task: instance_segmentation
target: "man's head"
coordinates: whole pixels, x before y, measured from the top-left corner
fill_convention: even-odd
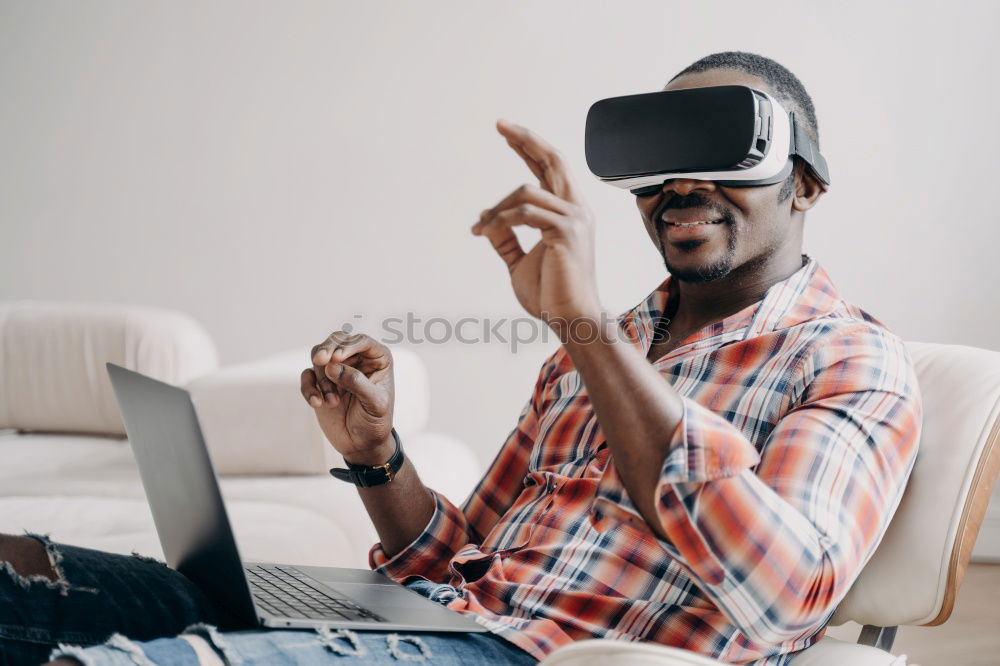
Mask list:
[[[762,265],[778,253],[801,254],[804,213],[815,204],[823,190],[816,178],[799,158],[795,158],[795,168],[785,182],[768,186],[739,188],[721,187],[710,181],[675,179],[666,182],[657,194],[635,198],[648,232],[658,248],[671,275],[682,281],[705,282],[722,278],[739,267]],[[671,90],[726,85],[743,85],[763,90],[778,99],[818,144],[818,126],[812,101],[801,82],[788,70],[773,60],[751,53],[726,52],[709,55],[697,61],[673,77],[663,90]]]

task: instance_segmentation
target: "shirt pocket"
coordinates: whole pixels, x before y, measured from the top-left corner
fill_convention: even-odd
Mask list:
[[[554,475],[547,472],[529,472],[522,481],[523,489],[513,504],[501,517],[497,523],[484,538],[479,550],[485,554],[491,554],[519,550],[528,544],[539,515],[545,508],[555,486]]]
[[[562,476],[571,477],[578,476],[592,459],[597,449],[606,441],[594,412],[588,404],[581,403],[572,408],[559,411],[553,410],[544,416],[540,425],[538,435],[529,462],[529,470],[535,472],[548,471]]]

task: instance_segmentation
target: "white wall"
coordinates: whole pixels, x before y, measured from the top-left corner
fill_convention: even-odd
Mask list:
[[[1000,348],[1000,310],[996,306],[1000,222],[996,210],[996,37],[1000,5],[987,2],[932,3],[666,2],[232,2],[0,2],[0,298],[92,299],[168,306],[190,312],[209,328],[227,363],[289,348],[307,349],[357,313],[370,331],[384,316],[518,316],[502,265],[484,240],[467,233],[477,214],[531,176],[492,128],[499,115],[527,124],[565,151],[599,217],[599,278],[604,302],[617,311],[633,305],[664,277],[661,262],[644,233],[630,196],[596,182],[585,171],[582,136],[586,109],[598,98],[659,89],[674,72],[713,50],[745,49],[771,56],[795,70],[814,97],[835,186],[807,221],[806,249],[821,261],[846,297],[867,308],[906,338]],[[514,422],[549,346],[535,344],[513,355],[503,344],[471,345],[418,346],[432,367],[434,428],[463,437],[487,460]]]

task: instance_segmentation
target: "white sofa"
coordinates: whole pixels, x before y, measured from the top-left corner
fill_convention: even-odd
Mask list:
[[[123,553],[135,552],[160,558],[161,551],[103,363],[111,361],[190,390],[215,464],[243,558],[318,565],[367,567],[367,551],[377,538],[354,488],[329,476],[327,470],[340,462],[299,393],[299,374],[308,364],[308,348],[277,354],[257,361],[219,368],[215,346],[203,328],[187,316],[164,310],[102,304],[18,301],[0,303],[0,533],[41,532],[61,542]],[[409,455],[427,484],[460,503],[482,473],[478,460],[461,441],[427,430],[428,380],[425,368],[414,351],[394,348],[397,402],[395,423]]]

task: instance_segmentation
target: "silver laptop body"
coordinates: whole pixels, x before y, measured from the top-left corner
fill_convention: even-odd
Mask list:
[[[387,577],[369,570],[244,562],[240,558],[214,470],[190,394],[184,390],[110,363],[106,364],[134,454],[167,564],[190,579],[212,600],[242,624],[272,627],[312,628],[319,627],[382,630],[482,632],[486,630],[471,619],[402,586]]]

